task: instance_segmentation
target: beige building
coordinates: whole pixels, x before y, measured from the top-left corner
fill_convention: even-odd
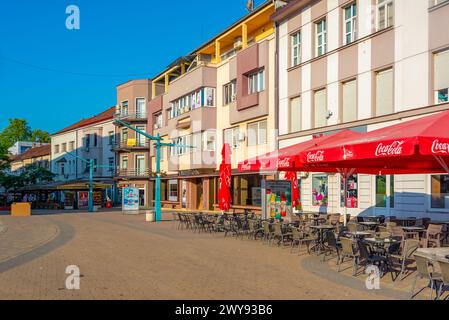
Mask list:
[[[278,43],[278,113],[279,144],[281,148],[311,139],[313,135],[327,134],[345,129],[351,129],[363,132],[370,131],[442,110],[448,109],[449,62],[449,1],[437,0],[359,0],[355,1],[337,0],[291,0],[288,5],[278,9],[272,18],[277,25]],[[385,176],[355,175],[348,181],[348,203],[341,203],[343,188],[339,174],[301,173],[301,196],[304,210],[341,213],[346,206],[351,214],[382,214],[400,216],[430,216],[437,219],[447,219],[449,212],[449,176],[411,175]]]
[[[235,177],[233,181],[234,204],[243,208],[260,207],[260,175],[239,175],[237,168],[238,162],[275,149],[275,136],[269,134],[275,127],[274,115],[275,107],[275,52],[274,25],[269,17],[274,13],[274,4],[269,0],[187,56],[179,59],[153,79],[152,92],[152,100],[149,105],[150,123],[154,135],[159,135],[168,141],[179,143],[181,147],[163,149],[161,165],[163,171],[162,198],[164,206],[181,208],[214,210],[217,202],[218,184],[218,171],[223,143],[229,143],[233,149],[232,160]],[[154,168],[155,164],[154,150],[151,149]]]
[[[33,147],[21,154],[17,155],[11,157],[10,168],[12,174],[20,174],[28,166],[32,165],[46,169],[50,171],[51,155],[51,145],[42,145],[44,146]]]

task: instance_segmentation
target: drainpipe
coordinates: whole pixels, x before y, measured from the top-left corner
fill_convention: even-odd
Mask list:
[[[279,139],[278,141],[279,135],[279,23],[275,21],[275,39],[276,43],[275,54],[275,110],[274,114],[275,122],[275,150],[279,150]],[[279,179],[279,174],[278,172],[276,179]]]

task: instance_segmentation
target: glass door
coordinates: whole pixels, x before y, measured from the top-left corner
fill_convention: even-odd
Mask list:
[[[137,98],[136,101],[136,119],[141,119],[145,118],[145,99],[143,98]]]
[[[136,133],[137,139],[136,137],[136,142],[138,147],[144,147],[145,145],[145,137],[143,135]],[[145,132],[145,126],[137,126],[136,128],[141,131],[144,132]]]
[[[391,211],[395,206],[395,187],[394,176],[389,176],[384,175],[380,176],[376,176],[374,184],[375,184],[375,214],[378,215],[387,215],[385,216],[391,215]]]
[[[181,184],[182,196],[182,207],[183,209],[187,208],[187,182],[186,180],[182,180]]]

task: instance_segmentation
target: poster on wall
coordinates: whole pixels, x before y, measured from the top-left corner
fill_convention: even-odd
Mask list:
[[[262,203],[262,215],[263,219],[275,218],[278,219],[283,219],[291,221],[291,216],[293,211],[292,204],[292,185],[290,181],[264,180],[262,182],[262,199],[265,199]]]
[[[88,192],[86,191],[79,191],[78,194],[78,209],[84,209],[88,208]]]
[[[65,191],[64,194],[64,208],[67,210],[73,210],[75,206],[75,193],[72,191]]]
[[[123,197],[122,210],[127,212],[132,211],[139,211],[139,189],[135,188],[123,188]]]

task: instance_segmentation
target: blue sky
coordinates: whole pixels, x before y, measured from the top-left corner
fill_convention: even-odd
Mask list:
[[[227,0],[223,1],[199,0],[186,1],[178,0],[165,1],[143,0],[112,1],[108,0],[17,0],[0,2],[0,130],[5,127],[9,118],[26,118],[32,127],[47,130],[52,133],[81,119],[90,117],[116,104],[115,86],[133,78],[149,78],[157,74],[175,59],[188,53],[246,14],[246,0]],[[68,5],[76,5],[80,8],[81,20],[80,30],[68,30],[65,25],[67,16],[65,12]],[[258,0],[256,5],[264,1]]]

